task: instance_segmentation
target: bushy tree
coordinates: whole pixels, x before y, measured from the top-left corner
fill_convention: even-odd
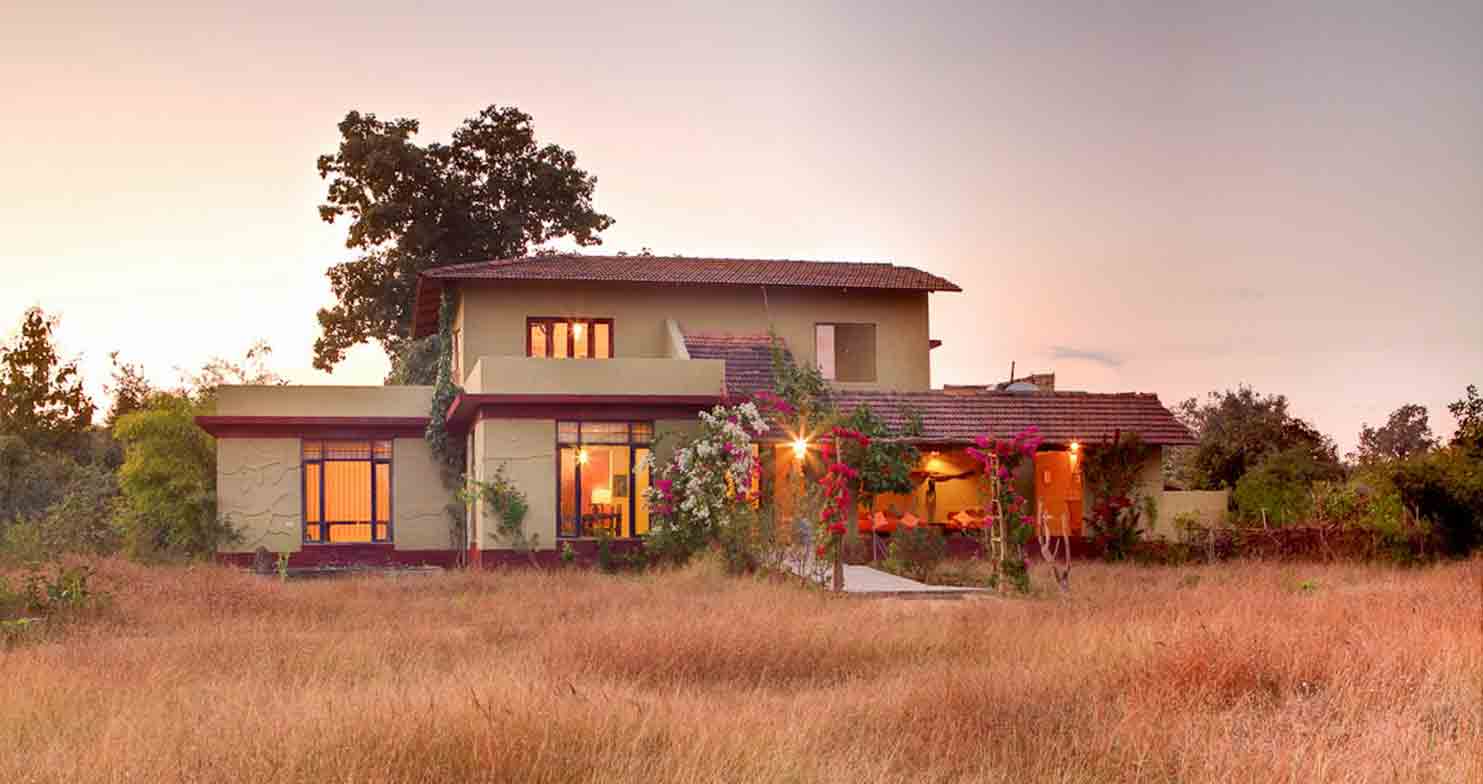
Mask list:
[[[1427,408],[1418,404],[1406,404],[1391,413],[1385,425],[1377,428],[1364,424],[1359,436],[1358,449],[1353,456],[1357,463],[1366,464],[1388,460],[1401,459],[1425,452],[1436,447],[1437,443],[1429,426]]]
[[[213,412],[218,388],[223,385],[275,385],[285,381],[266,364],[273,349],[260,340],[249,349],[242,361],[213,357],[199,372],[189,377],[183,389],[150,394],[139,409],[120,417],[114,427],[115,438],[123,445],[125,458],[118,472],[121,496],[115,520],[129,553],[137,557],[177,555],[197,556],[212,553],[219,544],[235,537],[229,521],[218,517],[216,501],[216,454],[214,440],[194,423],[194,416]]]
[[[204,555],[213,552],[218,544],[232,536],[227,522],[218,519],[215,493],[216,457],[214,440],[194,423],[194,417],[208,409],[186,394],[156,394],[144,409],[123,416],[115,426],[115,435],[124,445],[126,458],[118,473],[122,497],[117,520],[129,552],[136,557],[163,555]]]
[[[116,550],[119,543],[118,531],[112,524],[114,507],[118,499],[117,480],[112,467],[99,463],[69,466],[58,498],[43,511],[18,517],[0,534],[0,553],[16,560],[35,561],[48,560],[64,554],[107,554]]]
[[[1342,468],[1331,461],[1316,458],[1311,449],[1298,445],[1268,456],[1253,470],[1246,473],[1237,481],[1233,496],[1240,517],[1250,523],[1266,519],[1268,523],[1278,525],[1294,524],[1306,520],[1313,507],[1313,488],[1315,482],[1336,480],[1343,476]]]
[[[1450,447],[1400,462],[1392,478],[1404,503],[1424,520],[1432,525],[1441,541],[1443,552],[1462,557],[1483,544],[1483,460],[1463,447]]]
[[[315,367],[331,371],[350,347],[375,339],[398,364],[415,359],[429,364],[397,372],[399,379],[432,384],[436,352],[409,348],[417,274],[424,270],[453,263],[522,256],[533,246],[566,236],[583,246],[601,244],[598,235],[614,221],[592,207],[596,179],[577,166],[576,154],[555,144],[538,145],[529,115],[513,107],[490,106],[455,129],[450,143],[415,144],[412,137],[420,130],[417,119],[380,120],[374,115],[351,111],[339,125],[341,140],[337,153],[318,158],[318,174],[328,182],[326,202],[319,207],[320,218],[331,223],[343,217],[350,220],[346,247],[360,251],[356,258],[333,266],[327,274],[338,303],[317,313],[323,335],[315,342]]]
[[[1448,405],[1449,412],[1458,420],[1457,429],[1450,445],[1467,450],[1483,460],[1483,398],[1479,395],[1476,385],[1468,385],[1465,397]]]
[[[0,346],[0,433],[18,438],[30,446],[48,449],[77,449],[91,425],[95,407],[84,391],[76,359],[63,361],[54,343],[55,317],[49,317],[38,307],[32,307],[24,314],[19,333],[8,343]]]
[[[112,367],[111,379],[103,391],[111,398],[106,421],[107,428],[111,431],[119,418],[135,411],[142,409],[156,390],[146,377],[141,366],[120,361],[120,353],[116,351],[109,354]]]
[[[20,437],[0,434],[0,528],[20,519],[39,515],[65,495],[71,478],[80,468],[77,462],[64,453],[38,448],[29,444]]]
[[[1282,395],[1260,395],[1247,385],[1233,391],[1211,392],[1203,404],[1195,397],[1176,405],[1174,414],[1195,433],[1199,441],[1197,446],[1182,453],[1183,460],[1173,468],[1174,479],[1184,486],[1196,489],[1216,489],[1235,486],[1241,477],[1268,457],[1289,450],[1303,450],[1313,463],[1338,468],[1339,462],[1335,445],[1309,423],[1290,414],[1286,397]]]

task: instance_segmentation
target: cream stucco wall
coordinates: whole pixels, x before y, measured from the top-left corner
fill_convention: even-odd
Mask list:
[[[314,385],[260,386],[239,385],[219,387],[215,413],[220,416],[373,417],[425,417],[429,413],[433,389],[429,386],[348,386]]]
[[[466,374],[479,357],[525,356],[527,317],[585,317],[614,319],[614,356],[662,358],[672,356],[667,320],[673,319],[685,333],[760,334],[772,329],[786,343],[799,363],[814,363],[814,326],[819,322],[876,323],[877,378],[875,382],[840,385],[848,388],[920,391],[930,387],[927,293],[850,290],[708,286],[648,286],[532,281],[501,281],[497,284],[462,283],[459,296],[460,366]]]
[[[557,491],[556,482],[555,421],[535,419],[480,419],[475,426],[475,439],[478,443],[475,475],[481,481],[489,481],[502,465],[515,485],[525,492],[529,506],[525,523],[526,536],[534,539],[539,550],[556,548]],[[474,513],[474,529],[479,549],[501,549],[509,545],[495,538],[496,522],[489,511],[481,505]]]
[[[1163,505],[1160,516],[1158,534],[1169,539],[1178,538],[1179,534],[1175,521],[1178,516],[1188,514],[1196,518],[1203,527],[1221,527],[1227,523],[1228,511],[1229,490],[1216,490],[1214,491],[1167,491],[1163,493]]]
[[[219,511],[243,532],[244,539],[223,552],[251,552],[261,545],[274,552],[297,551],[302,547],[301,439],[297,438],[244,438],[226,437],[217,439]],[[427,417],[433,388],[420,386],[226,386],[219,389],[216,414],[220,416],[306,417]],[[452,547],[445,507],[453,498],[453,493],[442,485],[437,462],[421,437],[394,438],[392,493],[393,545],[399,550],[445,550]]]
[[[297,438],[219,438],[217,442],[218,472],[218,509],[242,535],[242,541],[223,547],[221,552],[252,552],[260,545],[273,552],[296,552],[302,548],[301,440]],[[442,485],[438,466],[424,440],[415,438],[394,439],[392,479],[393,543],[397,550],[444,550],[453,548],[445,506],[453,500],[453,493]]]
[[[721,360],[687,360],[660,358],[635,358],[563,360],[517,356],[485,356],[478,359],[467,379],[465,391],[498,394],[597,395],[608,394],[647,395],[721,395],[724,389],[725,363]]]
[[[393,541],[397,550],[434,550],[461,549],[462,544],[453,540],[446,508],[454,500],[454,492],[443,485],[439,466],[427,443],[422,438],[396,438],[393,447],[392,493]]]
[[[295,552],[301,549],[300,443],[298,439],[268,438],[229,438],[217,440],[217,477],[218,511],[243,536],[239,542],[221,547],[221,552],[254,552],[259,545],[273,552]]]

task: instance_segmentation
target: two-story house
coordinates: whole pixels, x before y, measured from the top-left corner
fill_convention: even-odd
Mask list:
[[[439,267],[420,276],[415,307],[415,336],[434,334],[443,295],[453,298],[452,369],[462,392],[443,416],[450,435],[466,444],[468,477],[486,481],[503,471],[530,499],[525,530],[549,556],[564,542],[587,548],[598,530],[628,541],[648,531],[643,458],[664,435],[692,429],[699,411],[770,387],[773,336],[799,362],[819,367],[845,409],[866,404],[895,426],[920,416],[923,459],[916,494],[875,499],[880,508],[914,509],[923,519],[941,520],[976,504],[976,489],[961,450],[981,434],[1007,435],[1034,423],[1048,442],[1034,466],[1038,502],[1075,531],[1081,523],[1075,449],[1117,431],[1135,432],[1157,447],[1191,443],[1190,435],[1152,395],[930,387],[929,296],[961,289],[930,272],[890,264],[656,257],[547,256]],[[433,396],[431,387],[224,387],[215,414],[197,419],[217,440],[219,509],[244,535],[222,553],[225,560],[244,561],[259,547],[290,554],[294,564],[350,562],[451,563],[462,550],[477,564],[508,559],[486,510],[470,509],[460,539],[450,492],[423,437]],[[794,471],[795,448],[783,440],[762,447],[763,470]],[[1149,494],[1163,490],[1155,458],[1146,471]]]

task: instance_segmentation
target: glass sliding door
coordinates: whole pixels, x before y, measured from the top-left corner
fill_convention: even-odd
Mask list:
[[[558,538],[574,538],[598,536],[633,537],[648,531],[648,512],[640,492],[648,485],[648,473],[638,469],[639,461],[648,453],[653,431],[651,423],[605,422],[559,422],[557,479],[559,486]]]

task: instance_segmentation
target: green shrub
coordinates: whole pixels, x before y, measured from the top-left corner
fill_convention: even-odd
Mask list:
[[[887,552],[887,570],[923,581],[947,555],[946,541],[940,532],[931,526],[908,528],[901,526],[892,536]]]
[[[163,555],[205,556],[214,552],[219,545],[239,537],[227,521],[218,518],[215,491],[216,456],[214,440],[194,423],[194,416],[203,409],[188,397],[177,395],[159,395],[151,399],[147,407],[118,419],[114,432],[125,448],[125,460],[118,473],[122,499],[116,519],[128,551],[136,557]]]
[[[1313,486],[1316,481],[1330,481],[1339,478],[1330,465],[1315,459],[1308,449],[1296,448],[1273,454],[1238,480],[1233,495],[1239,518],[1249,523],[1265,520],[1270,524],[1281,526],[1305,521],[1313,511]]]
[[[1406,460],[1397,466],[1393,479],[1402,503],[1415,510],[1416,514],[1435,528],[1443,553],[1456,556],[1466,555],[1483,543],[1483,461],[1463,449],[1451,447]]]
[[[53,504],[41,514],[19,519],[0,534],[0,554],[13,561],[43,561],[65,554],[105,554],[115,551],[119,545],[118,532],[111,522],[117,500],[117,483],[113,473],[102,465],[86,465],[77,467],[62,498]]]

